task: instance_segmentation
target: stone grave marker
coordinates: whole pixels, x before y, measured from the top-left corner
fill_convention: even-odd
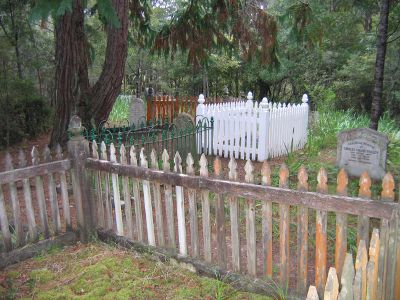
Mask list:
[[[189,114],[184,112],[179,114],[174,118],[173,122],[178,131],[182,129],[183,130],[189,128],[193,128],[194,124],[194,120],[192,116]]]
[[[173,120],[174,127],[178,136],[181,136],[181,132],[185,137],[180,137],[183,142],[180,147],[179,151],[182,157],[186,157],[189,152],[193,155],[195,155],[195,135],[193,134],[194,126],[194,118],[189,114],[184,112],[177,115]],[[188,134],[187,129],[190,129],[192,133]]]
[[[143,100],[139,98],[136,98],[131,101],[130,110],[130,124],[134,124],[136,127],[140,127],[142,123],[146,125],[146,113],[145,104]]]
[[[340,168],[345,168],[349,175],[355,176],[359,177],[364,171],[368,171],[369,175],[374,179],[382,179],[385,173],[386,166],[387,148],[389,140],[387,136],[374,130],[367,128],[356,128],[354,129],[346,130],[339,133],[337,147],[337,163]]]

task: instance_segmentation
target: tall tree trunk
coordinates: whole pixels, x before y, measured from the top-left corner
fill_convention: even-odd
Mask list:
[[[94,86],[91,107],[86,118],[93,116],[96,125],[102,121],[107,119],[111,111],[116,99],[120,92],[124,73],[127,54],[128,40],[128,0],[112,0],[113,6],[119,18],[120,26],[116,28],[108,25],[107,32],[107,45],[103,69],[99,79]]]
[[[381,0],[380,11],[380,19],[378,35],[377,40],[377,51],[375,67],[375,75],[374,79],[375,83],[374,87],[372,104],[371,109],[371,119],[370,128],[377,130],[378,126],[379,119],[382,113],[382,96],[383,88],[384,70],[386,50],[387,34],[388,26],[389,4],[389,0]]]
[[[68,12],[57,20],[56,29],[56,70],[55,74],[56,84],[56,114],[50,144],[53,145],[58,142],[64,144],[67,140],[67,130],[70,118],[74,114],[79,115],[86,127],[95,126],[108,117],[116,98],[120,92],[122,83],[127,52],[128,14],[128,0],[113,0],[112,2],[120,21],[120,26],[116,28],[111,26],[107,27],[107,45],[105,59],[102,72],[98,80],[93,87],[89,85],[87,43],[84,28],[84,21],[83,0],[74,0],[72,13]]]
[[[364,26],[364,31],[369,33],[370,31],[371,33],[372,27],[372,16],[370,12],[368,11],[366,11],[364,17],[364,21],[363,28]]]

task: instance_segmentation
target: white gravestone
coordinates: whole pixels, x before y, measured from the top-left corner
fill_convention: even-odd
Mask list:
[[[384,134],[368,128],[357,128],[340,132],[338,136],[337,155],[337,160],[339,168],[345,168],[349,175],[356,176],[360,176],[364,171],[368,171],[369,175],[374,179],[382,179],[385,173],[388,141],[388,137]]]
[[[136,127],[140,127],[142,123],[146,125],[146,113],[145,104],[143,100],[139,98],[136,98],[131,101],[130,112],[130,121],[129,119],[131,126],[133,123]]]

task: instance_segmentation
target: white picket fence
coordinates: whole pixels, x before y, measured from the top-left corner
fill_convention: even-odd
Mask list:
[[[208,154],[218,155],[222,157],[231,157],[232,155],[237,159],[248,159],[262,161],[269,158],[285,155],[293,151],[303,148],[307,140],[308,113],[309,109],[307,95],[303,95],[302,104],[270,103],[265,97],[258,105],[258,102],[253,102],[253,97],[250,91],[247,97],[248,101],[243,101],[215,104],[205,104],[204,96],[200,94],[196,114],[196,121],[205,118],[214,120],[214,127],[212,139],[206,142]],[[205,150],[198,147],[200,153]]]

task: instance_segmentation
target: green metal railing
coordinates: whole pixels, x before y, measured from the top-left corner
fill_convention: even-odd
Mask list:
[[[209,120],[207,118],[197,117],[197,124],[189,123],[181,125],[178,129],[174,123],[149,122],[145,125],[143,121],[139,127],[126,121],[126,126],[111,126],[106,122],[100,123],[98,127],[89,130],[85,129],[82,134],[91,144],[94,141],[99,144],[104,141],[107,146],[113,143],[116,148],[124,144],[125,148],[134,145],[137,150],[144,148],[146,155],[149,155],[152,149],[155,149],[160,156],[165,148],[171,156],[178,150],[183,158],[190,152],[193,156],[203,153],[210,153],[213,135],[213,119]]]

